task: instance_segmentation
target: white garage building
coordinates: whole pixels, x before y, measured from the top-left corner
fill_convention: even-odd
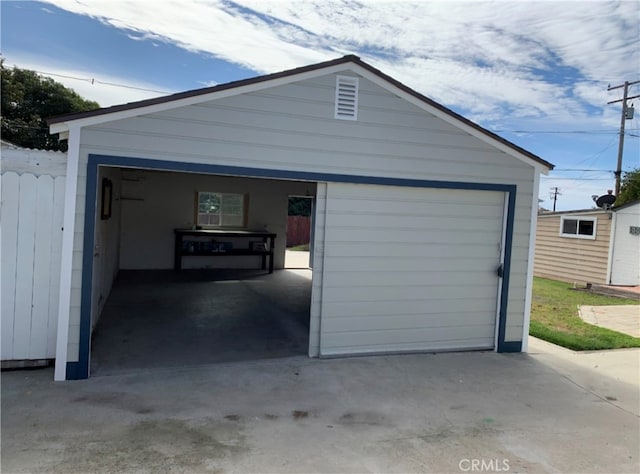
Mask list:
[[[51,132],[69,140],[55,380],[88,378],[92,329],[119,269],[169,269],[174,267],[174,228],[191,228],[208,217],[200,199],[224,200],[222,215],[211,225],[276,234],[273,266],[283,268],[287,195],[302,195],[314,197],[313,272],[309,342],[310,357],[422,351],[495,349],[500,352],[526,351],[539,175],[553,168],[549,163],[469,121],[407,87],[352,55],[339,59],[266,76],[50,120]],[[258,257],[249,255],[226,259],[211,259],[207,265],[250,266]],[[185,257],[184,266],[199,266],[199,257]]]

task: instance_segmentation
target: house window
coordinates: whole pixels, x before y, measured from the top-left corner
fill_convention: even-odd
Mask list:
[[[582,217],[569,217],[561,216],[561,222],[560,235],[564,237],[588,239],[596,239],[596,218]]]
[[[204,227],[245,227],[245,206],[246,200],[243,194],[211,192],[197,192],[197,225]]]

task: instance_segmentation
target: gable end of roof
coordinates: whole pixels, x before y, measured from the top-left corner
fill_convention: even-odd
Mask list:
[[[191,90],[154,98],[107,107],[83,112],[66,114],[53,117],[46,120],[48,125],[103,115],[150,106],[213,93],[269,81],[326,68],[350,62],[361,61],[356,55],[348,55],[338,59],[301,67],[270,74],[230,82],[209,87]]]
[[[50,118],[46,121],[49,126],[83,119],[151,106],[214,93],[293,76],[315,71],[348,63],[352,63],[380,78],[394,87],[424,103],[450,116],[456,120],[482,133],[491,139],[496,141],[550,170],[554,168],[553,164],[488,130],[481,126],[409,87],[365,62],[355,55],[346,55],[341,58],[292,69],[247,79],[235,81],[210,87],[192,90],[155,98],[108,107],[84,112],[67,114]]]

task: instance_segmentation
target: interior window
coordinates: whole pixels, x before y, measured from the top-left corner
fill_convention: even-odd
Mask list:
[[[245,227],[245,195],[241,194],[212,192],[198,192],[197,201],[197,225],[204,227]]]

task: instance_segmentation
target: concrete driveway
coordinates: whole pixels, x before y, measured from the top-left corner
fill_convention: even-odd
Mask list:
[[[613,351],[586,359],[533,340],[530,354],[452,353],[317,360],[299,357],[144,371],[126,375],[95,377],[86,381],[53,383],[51,369],[2,373],[2,472],[342,472],[639,472],[638,350]],[[620,364],[626,364],[628,370],[613,370]]]
[[[591,306],[583,305],[579,307],[579,315],[582,320],[587,323],[630,335],[634,337],[640,337],[640,305],[625,305]]]

